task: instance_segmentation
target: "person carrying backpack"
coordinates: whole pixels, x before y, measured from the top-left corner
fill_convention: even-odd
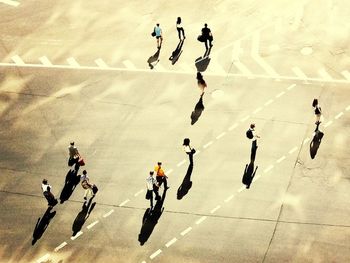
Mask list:
[[[257,148],[258,148],[257,143],[257,138],[260,138],[260,136],[256,134],[255,128],[255,124],[251,124],[249,129],[247,130],[246,135],[248,139],[252,140],[251,157],[251,159],[252,163],[255,159],[255,156]]]

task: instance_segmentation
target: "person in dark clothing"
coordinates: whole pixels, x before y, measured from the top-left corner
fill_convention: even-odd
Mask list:
[[[214,45],[212,45],[213,37],[211,31],[208,27],[206,23],[204,24],[204,28],[202,28],[202,35],[205,45],[206,49],[208,49],[208,43],[210,48]]]
[[[46,198],[48,202],[48,206],[51,207],[55,206],[58,202],[56,198],[54,196],[51,191],[52,188],[51,185],[49,185],[47,180],[45,179],[43,179],[41,189],[42,187],[43,194],[45,198]]]
[[[179,17],[177,18],[176,27],[178,32],[178,36],[180,40],[182,40],[186,38],[185,35],[185,33],[181,23],[182,21],[181,22],[181,17]],[[182,39],[181,37],[182,34]]]

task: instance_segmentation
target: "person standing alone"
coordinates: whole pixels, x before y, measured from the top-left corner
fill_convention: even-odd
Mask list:
[[[213,37],[211,31],[208,27],[208,26],[205,22],[204,27],[203,29],[202,27],[202,35],[205,45],[205,46],[208,51],[208,43],[210,48],[214,45],[212,45]]]
[[[322,113],[322,112],[321,108],[318,103],[318,99],[314,99],[312,105],[314,109],[315,117],[316,115],[316,120],[315,124],[318,125],[322,122],[320,121]]]
[[[179,40],[183,40],[187,37],[185,37],[185,33],[181,23],[182,21],[181,22],[181,17],[178,17],[177,19],[176,26],[178,33]],[[182,34],[182,39],[181,37]]]
[[[160,49],[162,44],[163,39],[162,34],[162,29],[160,28],[160,24],[158,23],[157,23],[155,28],[154,26],[154,30],[155,36],[157,40],[157,48]]]

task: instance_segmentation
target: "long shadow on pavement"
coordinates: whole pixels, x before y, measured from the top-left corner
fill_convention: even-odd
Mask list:
[[[195,124],[198,120],[202,113],[204,109],[203,98],[203,94],[201,95],[199,100],[195,106],[195,108],[193,112],[191,114],[191,125]]]
[[[152,69],[153,69],[159,61],[159,57],[161,48],[158,48],[155,54],[154,54],[148,58],[147,62],[151,70]]]
[[[95,202],[91,204],[93,198],[90,198],[90,199],[87,204],[86,201],[83,204],[82,209],[78,214],[73,223],[72,228],[73,233],[72,236],[75,236],[82,228],[82,227],[88,218],[90,214],[94,208],[96,204],[96,202]]]
[[[50,212],[52,208],[50,207],[49,207],[41,218],[39,217],[34,230],[33,235],[32,245],[33,245],[37,242],[36,241],[40,239],[47,228],[50,222],[56,214],[56,211]]]
[[[68,200],[72,194],[76,186],[79,184],[80,180],[80,176],[76,174],[79,172],[77,171],[69,170],[66,176],[65,180],[65,184],[61,192],[60,197],[60,202],[61,204]]]
[[[207,68],[211,60],[209,56],[211,51],[211,47],[207,50],[206,50],[203,56],[204,57],[198,57],[195,61],[195,65],[198,72],[204,72]]]
[[[180,200],[187,194],[190,189],[191,189],[192,185],[191,177],[193,169],[193,164],[190,164],[188,167],[187,172],[184,178],[182,183],[179,187],[177,191],[177,199]]]
[[[166,190],[164,190],[163,194],[161,199],[157,201],[155,206],[153,210],[149,208],[145,211],[142,222],[142,226],[138,237],[138,242],[139,240],[141,247],[147,241],[152,233],[162,214],[164,210],[163,204],[166,196]]]
[[[316,131],[315,129],[315,134],[310,144],[310,155],[312,159],[314,159],[320,146],[322,138],[323,138],[324,134],[324,133],[319,130],[317,125]]]
[[[172,53],[172,54],[169,59],[171,62],[173,66],[178,60],[182,52],[182,48],[184,43],[184,40],[180,40],[176,48]]]
[[[249,189],[255,175],[258,168],[258,166],[255,167],[255,171],[254,168],[254,161],[252,161],[248,164],[250,165],[246,164],[244,173],[242,179],[242,183],[245,184],[247,189]]]

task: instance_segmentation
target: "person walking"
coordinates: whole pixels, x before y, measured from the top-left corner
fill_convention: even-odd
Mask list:
[[[202,27],[202,38],[204,41],[206,49],[208,50],[208,43],[210,48],[214,45],[212,45],[213,38],[210,28],[208,28],[208,26],[205,22],[204,27],[203,29]]]
[[[193,155],[195,154],[196,150],[192,148],[191,148],[190,144],[190,140],[189,138],[185,138],[183,142],[183,146],[184,150],[186,153],[187,155],[188,153],[190,165],[193,165]]]
[[[48,206],[51,208],[57,204],[58,202],[56,198],[54,196],[51,191],[52,189],[51,185],[49,185],[47,179],[43,179],[41,187],[43,192],[44,197],[45,197],[48,202]]]
[[[251,157],[251,162],[254,162],[257,148],[258,148],[257,143],[257,139],[261,137],[258,135],[257,134],[255,130],[255,124],[251,124],[250,127],[246,133],[247,139],[248,137],[251,141],[252,140]]]
[[[163,39],[162,34],[162,28],[161,30],[160,25],[158,22],[154,28],[154,36],[156,37],[157,41],[157,48],[160,49],[162,44]]]
[[[179,40],[183,40],[187,37],[185,37],[185,33],[181,23],[182,22],[181,17],[178,17],[177,19],[176,26],[178,33]],[[181,36],[182,34],[182,38]]]
[[[72,166],[78,162],[79,160],[80,155],[78,150],[76,146],[75,147],[74,142],[70,142],[70,146],[68,147],[69,155],[68,166]]]
[[[204,94],[204,90],[207,86],[207,85],[204,79],[202,74],[200,73],[202,72],[197,72],[197,76],[196,77],[198,86],[200,89],[202,93],[202,95]]]
[[[85,200],[87,200],[87,196],[89,196],[94,197],[97,191],[97,187],[89,182],[89,177],[86,170],[84,170],[83,173],[84,174],[80,176],[81,184],[83,188],[84,190],[85,188],[84,199]]]
[[[318,99],[314,99],[312,105],[314,109],[315,117],[316,115],[316,120],[315,124],[318,125],[322,122],[320,121],[322,113],[322,112],[321,108],[318,103]]]
[[[147,188],[146,199],[148,199],[150,200],[150,204],[151,210],[153,207],[153,191],[155,194],[156,198],[154,199],[159,200],[160,200],[161,196],[160,198],[159,191],[159,187],[157,183],[157,180],[153,177],[154,173],[153,171],[150,171],[149,176],[146,180]]]
[[[162,168],[162,162],[158,162],[154,169],[154,170],[156,173],[156,179],[158,183],[159,188],[164,181],[164,189],[166,190],[170,188],[167,185],[167,176],[165,174],[163,169]]]

